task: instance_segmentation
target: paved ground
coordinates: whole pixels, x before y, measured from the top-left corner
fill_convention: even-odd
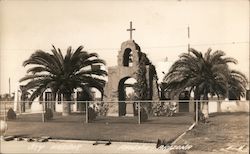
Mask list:
[[[169,154],[167,153],[174,154],[212,154],[210,153],[217,154],[227,154],[229,153],[234,154],[238,152],[232,151],[222,151],[212,152],[193,150],[192,149],[188,150],[170,150],[169,148],[165,148],[157,149],[155,144],[151,143],[140,143],[118,142],[112,142],[112,144],[108,146],[102,144],[93,146],[94,141],[72,141],[74,140],[68,141],[61,140],[59,141],[54,140],[49,142],[41,143],[36,142],[16,141],[6,141],[0,142],[0,153],[3,154],[49,154],[62,153],[69,154],[67,153],[76,154],[80,153],[89,154],[114,154],[112,153],[119,154]],[[247,151],[239,153],[248,153]],[[186,145],[181,147],[188,147]],[[192,145],[187,145],[190,146]]]
[[[68,142],[62,141],[52,141],[45,143],[32,142],[20,141],[8,141],[10,142],[3,141],[5,142],[1,142],[1,152],[4,153],[26,153],[24,154],[33,153],[31,154],[38,153],[99,153],[132,153],[167,153],[168,151],[169,150],[157,149],[155,148],[155,144],[143,143],[132,143],[114,142],[108,146],[102,144],[100,145],[91,145],[95,142],[91,141],[66,141]]]

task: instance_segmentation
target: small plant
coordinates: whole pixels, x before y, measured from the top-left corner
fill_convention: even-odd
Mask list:
[[[96,119],[97,114],[93,108],[91,107],[89,107],[88,110],[88,121],[90,122]]]
[[[198,110],[198,121],[202,123],[206,123],[207,121],[205,120],[207,120],[201,110]],[[196,120],[196,113],[194,116],[194,120]]]
[[[168,103],[160,102],[162,103],[157,103],[153,108],[153,112],[155,116],[173,116],[174,114],[175,112],[176,114],[177,105],[173,103],[167,102]]]
[[[7,113],[7,119],[10,120],[16,119],[16,114],[12,108],[10,108]]]
[[[53,111],[49,108],[47,108],[45,112],[44,116],[46,120],[51,120],[53,117]]]
[[[101,116],[106,116],[107,114],[109,105],[107,103],[101,102],[102,103],[97,103],[97,106],[98,110],[96,110],[97,114]]]
[[[106,116],[109,108],[109,104],[108,103],[100,102],[95,102],[93,103],[92,103],[88,106],[93,109],[94,109],[94,110],[96,114],[97,117],[97,115],[100,116]]]

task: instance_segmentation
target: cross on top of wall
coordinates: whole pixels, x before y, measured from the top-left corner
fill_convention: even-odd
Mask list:
[[[130,28],[126,30],[129,31],[130,31],[130,40],[132,40],[132,31],[134,31],[136,30],[132,28],[132,21],[130,21]]]

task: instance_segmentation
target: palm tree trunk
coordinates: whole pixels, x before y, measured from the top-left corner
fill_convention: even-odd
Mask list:
[[[27,101],[22,101],[21,104],[21,112],[24,113],[25,111],[25,102]]]
[[[209,118],[208,104],[208,94],[205,94],[204,97],[204,101],[201,103],[203,104],[202,107],[202,112],[204,115],[205,119]]]
[[[203,107],[202,112],[204,115],[204,116],[206,119],[209,118],[209,115],[208,111],[209,113],[208,108],[208,101],[204,102],[203,103]]]
[[[51,108],[52,112],[55,112],[55,108],[56,102],[58,98],[57,97],[57,93],[53,91],[52,90],[52,95]]]
[[[71,94],[64,94],[62,106],[63,106],[63,110],[62,114],[63,116],[67,116],[70,115],[71,111],[71,107],[70,103],[71,99]]]
[[[217,112],[221,112],[221,101],[219,99],[217,102]]]

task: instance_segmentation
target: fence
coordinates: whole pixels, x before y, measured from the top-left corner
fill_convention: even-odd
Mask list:
[[[97,121],[109,122],[113,119],[118,120],[114,117],[121,117],[120,122],[134,122],[140,124],[147,121],[147,119],[152,120],[165,122],[160,117],[165,117],[169,118],[178,116],[183,115],[183,116],[187,115],[196,122],[198,122],[198,108],[203,108],[203,102],[208,102],[208,109],[209,113],[218,112],[234,112],[249,111],[249,101],[234,101],[214,100],[210,101],[178,100],[168,100],[166,101],[100,101],[69,101],[65,102],[51,101],[16,102],[12,101],[4,101],[0,102],[0,119],[7,120],[7,113],[10,108],[14,109],[17,114],[17,119],[21,120],[34,121],[40,121],[44,122],[49,120],[46,120],[46,109],[51,109],[54,114],[53,121],[61,121],[80,122],[87,123],[95,121],[94,119],[97,119]],[[67,109],[72,113],[71,118],[62,118],[61,113],[63,112],[63,108]],[[112,117],[114,118],[107,118],[108,117]]]

